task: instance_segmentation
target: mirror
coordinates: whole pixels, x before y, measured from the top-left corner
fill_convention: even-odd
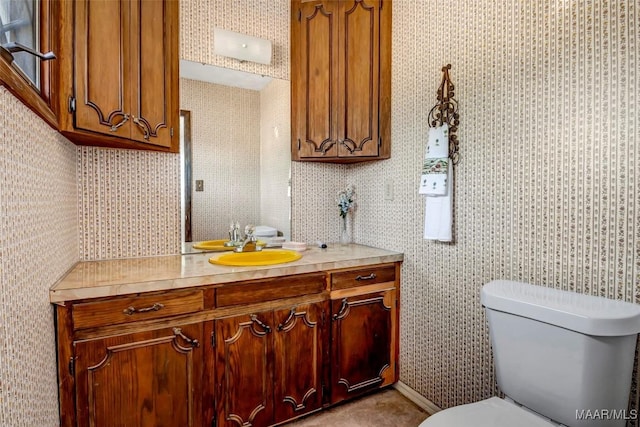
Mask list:
[[[181,60],[180,65],[181,148],[182,180],[182,253],[201,252],[193,247],[195,242],[228,238],[229,224],[238,221],[242,231],[247,223],[276,228],[278,235],[290,240],[290,86],[288,81]]]

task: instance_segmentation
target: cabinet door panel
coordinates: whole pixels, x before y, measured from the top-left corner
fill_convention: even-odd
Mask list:
[[[131,32],[132,36],[131,53],[131,77],[139,89],[136,95],[132,96],[131,110],[133,126],[132,139],[142,142],[169,147],[171,143],[170,126],[172,103],[171,79],[178,77],[172,75],[171,63],[172,59],[170,43],[172,39],[170,21],[167,16],[169,9],[172,5],[172,1],[162,2],[155,0],[142,0],[138,2],[131,2],[132,20]]]
[[[323,324],[327,316],[327,303],[321,303],[300,305],[289,310],[281,310],[274,312],[275,320],[278,324],[274,336],[275,372],[275,422],[278,423],[320,408],[322,404],[322,365],[326,336]]]
[[[293,137],[300,140],[299,157],[334,157],[338,154],[336,140],[338,131],[336,127],[338,112],[334,105],[339,96],[337,92],[339,79],[338,32],[338,9],[341,3],[332,1],[306,2],[300,5],[299,39],[292,40],[293,59],[300,61],[293,66],[297,71],[298,78],[292,82],[293,106],[298,116],[298,128]]]
[[[217,358],[216,369],[218,426],[251,426],[256,427],[272,425],[273,421],[273,403],[272,361],[271,357],[273,349],[272,340],[273,313],[269,312],[215,320]]]
[[[76,20],[76,27],[74,35],[76,50],[75,70],[76,100],[75,126],[80,129],[129,138],[131,131],[128,110],[130,86],[127,64],[123,59],[129,52],[129,2],[106,0],[82,0],[75,2]]]
[[[331,379],[332,383],[331,402],[336,403],[347,398],[358,395],[375,388],[390,384],[395,381],[395,361],[392,355],[394,347],[395,290],[381,292],[332,301],[332,362]]]
[[[339,156],[374,156],[378,155],[379,51],[379,2],[371,0],[357,1],[346,1],[346,7],[341,18],[345,41],[343,86],[339,92],[344,95],[338,99],[342,103],[339,110],[344,116],[338,121],[344,125],[341,134],[341,139],[345,141],[339,147]]]
[[[203,352],[201,347],[195,347],[191,339],[201,342],[203,328],[201,323],[174,329],[165,329],[75,343],[76,377],[76,398],[78,426],[105,427],[174,427],[179,426],[200,427],[202,423],[202,406],[200,398],[202,394]]]

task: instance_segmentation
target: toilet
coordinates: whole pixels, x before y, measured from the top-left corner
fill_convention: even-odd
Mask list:
[[[419,427],[548,427],[561,425],[571,427],[622,427],[628,419],[636,416],[627,409],[631,383],[637,335],[640,331],[640,305],[513,281],[497,280],[484,285],[481,292],[481,302],[486,310],[498,385],[506,398],[494,397],[478,402],[445,409],[427,418]]]

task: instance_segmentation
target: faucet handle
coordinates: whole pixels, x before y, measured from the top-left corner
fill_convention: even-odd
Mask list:
[[[253,237],[253,236],[255,232],[255,226],[252,224],[247,224],[245,228],[245,234],[246,238]]]

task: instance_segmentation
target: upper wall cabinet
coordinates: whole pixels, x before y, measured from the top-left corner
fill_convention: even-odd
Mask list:
[[[390,157],[391,28],[391,2],[383,0],[292,0],[291,42],[292,144],[292,159],[299,161],[320,161],[342,163],[385,159]]]
[[[177,152],[179,148],[178,5],[177,0],[79,0],[71,2],[56,2],[61,9],[59,46],[60,58],[71,58],[62,62],[57,80],[59,98],[57,103],[60,131],[75,144],[158,150]]]

